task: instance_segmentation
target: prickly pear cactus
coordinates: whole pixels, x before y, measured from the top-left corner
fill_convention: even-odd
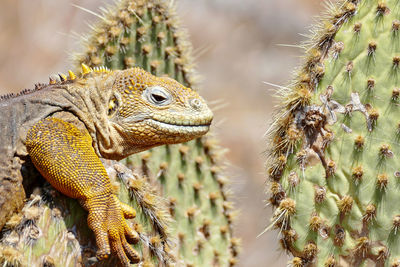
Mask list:
[[[400,88],[400,32],[400,4],[398,0],[377,1],[373,0],[343,0],[329,6],[329,13],[321,19],[321,23],[315,30],[309,42],[305,45],[306,59],[290,86],[280,89],[282,108],[277,113],[270,131],[271,143],[269,166],[270,190],[270,201],[275,208],[271,226],[280,229],[281,243],[284,249],[291,252],[294,258],[289,262],[289,266],[364,266],[368,264],[375,266],[400,266],[400,165],[398,158],[400,154],[400,118]]]
[[[160,147],[130,157],[119,163],[104,161],[107,170],[122,201],[131,204],[136,208],[137,216],[131,223],[140,236],[140,242],[134,246],[141,253],[143,266],[173,265],[180,266],[231,266],[235,264],[238,252],[239,240],[232,237],[232,222],[234,215],[232,204],[228,199],[227,188],[227,179],[223,174],[223,167],[221,163],[222,150],[211,136],[207,136],[185,144]],[[112,69],[122,69],[139,66],[157,75],[167,75],[190,87],[194,86],[195,78],[190,47],[186,34],[181,28],[170,0],[122,0],[101,15],[104,19],[95,26],[92,33],[84,39],[85,53],[76,54],[75,63],[80,66],[82,62],[91,67],[107,66]],[[117,263],[115,258],[96,263],[93,257],[96,249],[93,236],[86,224],[86,214],[76,201],[65,198],[50,188],[45,186],[26,204],[21,215],[16,215],[8,224],[0,246],[0,263],[11,266],[25,266],[28,262],[38,266],[75,266],[79,264],[101,266],[110,266]]]

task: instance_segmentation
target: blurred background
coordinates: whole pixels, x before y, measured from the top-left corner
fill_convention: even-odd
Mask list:
[[[285,85],[291,77],[292,71],[301,61],[302,50],[290,45],[298,44],[306,38],[300,34],[306,34],[315,17],[323,8],[323,0],[176,0],[179,14],[190,35],[199,72],[203,78],[201,85],[201,94],[209,101],[219,100],[221,104],[215,112],[214,130],[223,147],[229,150],[226,155],[230,163],[228,170],[232,180],[232,188],[235,204],[241,211],[236,224],[236,235],[242,239],[242,250],[239,266],[253,267],[268,266],[286,266],[288,257],[279,247],[276,230],[257,237],[269,223],[271,208],[266,206],[265,181],[266,140],[263,135],[268,127],[271,113],[276,102],[273,96],[275,88],[263,83],[265,81],[276,84]],[[99,7],[114,0],[1,0],[0,21],[0,94],[19,91],[25,88],[33,88],[36,82],[48,82],[48,75],[67,71],[71,65],[71,51],[80,51],[79,36],[89,31],[88,24],[95,22],[97,17],[73,6],[75,4],[99,13]]]

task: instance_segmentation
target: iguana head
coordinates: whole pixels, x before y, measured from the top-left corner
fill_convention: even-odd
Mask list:
[[[128,69],[111,73],[116,77],[113,85],[112,94],[108,104],[108,118],[119,134],[125,139],[126,145],[135,147],[138,152],[159,145],[185,142],[203,135],[209,130],[213,115],[203,98],[198,95],[198,93],[170,78],[164,77],[157,77],[139,68]]]

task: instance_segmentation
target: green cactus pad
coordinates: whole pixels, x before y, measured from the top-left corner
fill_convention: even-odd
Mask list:
[[[271,162],[269,172],[271,183],[271,203],[277,208],[272,219],[274,226],[282,229],[282,245],[296,257],[290,262],[293,266],[305,266],[312,263],[318,266],[342,266],[346,263],[352,266],[359,266],[371,263],[381,266],[398,266],[400,257],[400,207],[396,204],[400,202],[400,166],[395,159],[400,155],[399,136],[399,83],[400,45],[399,24],[400,6],[397,0],[380,1],[364,0],[358,1],[341,1],[332,6],[306,47],[306,62],[290,86],[281,91],[284,105],[276,116],[271,132]]]

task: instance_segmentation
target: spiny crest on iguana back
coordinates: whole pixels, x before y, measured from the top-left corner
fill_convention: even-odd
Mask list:
[[[6,100],[20,96],[29,94],[36,91],[43,89],[49,86],[50,85],[65,84],[73,82],[77,77],[74,72],[73,73],[70,69],[68,72],[68,76],[62,73],[59,73],[57,78],[50,76],[49,78],[49,82],[48,84],[44,83],[36,83],[34,89],[25,89],[17,93],[9,93],[4,95],[0,95],[0,101],[5,100]],[[82,76],[88,73],[94,72],[95,73],[103,73],[101,72],[107,73],[112,72],[106,67],[102,67],[104,66],[94,68],[94,69],[89,68],[86,64],[82,64]]]

